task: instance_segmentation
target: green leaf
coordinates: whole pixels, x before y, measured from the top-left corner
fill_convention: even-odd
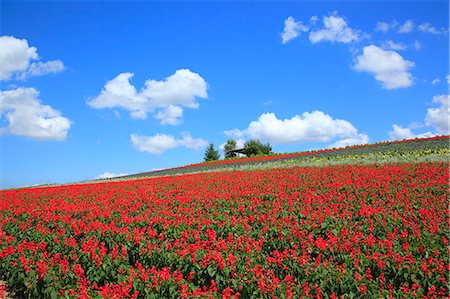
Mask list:
[[[211,266],[208,266],[207,271],[210,276],[210,277],[214,277],[215,273],[216,275],[217,269],[217,268],[213,266],[209,265]]]
[[[53,298],[59,298],[60,296],[59,292],[57,290],[53,289],[52,289],[50,293],[50,297]]]

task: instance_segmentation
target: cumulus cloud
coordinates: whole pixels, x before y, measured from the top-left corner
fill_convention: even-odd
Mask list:
[[[155,116],[159,121],[160,119],[161,124],[164,124],[177,125],[181,123],[183,114],[183,109],[179,106],[169,105],[169,106],[158,112]]]
[[[14,77],[17,79],[25,79],[31,76],[40,76],[60,72],[66,68],[61,60],[54,60],[45,62],[37,61],[39,58],[36,47],[30,47],[26,39],[19,39],[12,36],[0,36],[0,45],[1,49],[0,54],[0,80],[9,80]]]
[[[450,95],[438,95],[433,97],[432,102],[438,105],[438,107],[432,108],[427,109],[426,118],[426,124],[435,128],[439,133],[444,134],[450,134],[450,124],[449,126],[450,114],[449,106],[450,100]]]
[[[200,150],[205,148],[208,144],[209,143],[205,140],[200,138],[193,138],[189,133],[185,132],[183,132],[182,134],[181,132],[182,138],[177,141],[180,146],[195,150]]]
[[[415,138],[419,138],[432,137],[438,135],[446,134],[450,134],[450,123],[449,125],[450,117],[450,95],[438,95],[433,97],[432,101],[437,107],[427,109],[425,120],[426,126],[433,128],[433,131],[428,131],[424,133],[420,134],[415,134],[410,128],[417,128],[417,126],[406,128],[396,124],[393,125],[393,130],[389,132],[390,140],[398,140]]]
[[[195,150],[204,149],[208,144],[206,140],[199,138],[194,138],[188,133],[182,133],[182,138],[176,139],[173,135],[156,133],[158,134],[152,136],[148,136],[133,134],[131,135],[130,139],[134,148],[139,151],[146,152],[157,155],[161,154],[166,151],[178,147],[183,147]]]
[[[284,29],[282,35],[282,43],[285,44],[291,40],[296,38],[297,37],[302,33],[300,32],[306,32],[310,29],[301,22],[301,21],[296,22],[295,19],[291,16],[289,16],[284,22]]]
[[[134,75],[131,73],[122,73],[113,79],[107,82],[100,94],[95,98],[88,101],[88,105],[96,109],[109,108],[114,108],[119,107],[128,110],[133,118],[145,118],[148,110],[150,110],[149,104],[147,99],[137,92],[136,88],[130,84],[130,80]]]
[[[389,41],[382,42],[382,48],[386,50],[404,50],[408,47],[403,43],[397,43],[391,40],[387,40]]]
[[[24,71],[28,68],[31,60],[38,59],[37,49],[34,47],[29,47],[27,40],[23,39],[18,39],[14,37],[10,36],[0,36],[0,44],[2,49],[0,52],[0,80],[7,80],[11,78],[12,74],[17,72]]]
[[[393,126],[393,130],[389,132],[390,141],[391,140],[402,140],[406,139],[423,138],[427,138],[431,137],[436,136],[436,134],[429,131],[421,134],[414,134],[410,128],[405,128],[399,125],[395,124]]]
[[[367,143],[368,139],[366,135],[358,133],[358,130],[349,122],[345,120],[335,119],[321,111],[316,111],[310,112],[306,112],[301,115],[296,115],[290,119],[279,120],[274,113],[266,113],[261,115],[256,121],[252,121],[245,130],[236,130],[225,131],[226,134],[230,136],[234,134],[237,136],[247,136],[251,138],[278,144],[305,142],[326,142],[334,139],[339,138],[342,144],[348,145],[352,144]]]
[[[125,173],[115,173],[105,172],[95,177],[94,179],[103,179],[114,178],[123,176],[127,176],[129,174]]]
[[[416,135],[408,128],[405,128],[396,124],[393,125],[393,130],[389,132],[389,136],[391,140],[397,140],[410,139],[415,138]]]
[[[407,33],[411,32],[414,28],[414,22],[411,20],[406,20],[404,24],[400,26],[398,32],[401,33]]]
[[[169,149],[177,147],[177,141],[172,135],[160,134],[159,133],[153,136],[143,136],[135,134],[132,134],[130,138],[133,146],[136,150],[143,152],[148,152],[152,154],[160,154]]]
[[[345,43],[349,43],[353,41],[357,41],[361,36],[361,31],[353,29],[349,27],[345,19],[336,14],[328,16],[323,17],[323,23],[324,27],[322,29],[318,30],[311,31],[309,35],[309,39],[313,44],[320,42],[328,41],[334,43],[334,42]]]
[[[183,108],[196,108],[200,106],[196,98],[207,98],[207,83],[199,74],[192,72],[188,69],[180,69],[170,76],[161,81],[151,80],[147,80],[144,87],[139,91],[130,83],[133,73],[122,73],[113,79],[107,82],[100,94],[96,97],[87,101],[88,105],[96,109],[111,108],[121,108],[130,112],[130,116],[135,119],[145,119],[151,112],[163,124],[176,125],[182,123]]]
[[[380,81],[382,83],[382,87],[388,89],[393,89],[409,87],[413,84],[413,79],[412,75],[409,71],[414,65],[414,63],[405,59],[395,51],[387,51],[374,45],[370,45],[363,48],[363,54],[357,56],[353,68],[357,71],[367,72],[373,74],[376,80]]]
[[[195,98],[207,98],[207,83],[199,74],[192,72],[188,69],[180,69],[170,76],[161,81],[151,80],[147,80],[145,83],[145,87],[142,91],[142,94],[151,100],[151,104],[156,107],[166,107],[170,105],[178,105],[190,108],[197,108],[199,105]]]
[[[60,141],[65,140],[69,129],[70,129],[71,123],[69,119],[61,116],[60,112],[47,105],[42,104],[38,98],[39,92],[33,88],[17,88],[17,89],[5,91],[0,91],[0,120],[6,119],[8,125],[0,128],[0,133],[15,135],[44,140],[56,140]]]

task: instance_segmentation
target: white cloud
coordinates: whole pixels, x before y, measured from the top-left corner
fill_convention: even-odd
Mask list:
[[[435,79],[431,81],[432,85],[435,85],[441,82],[442,81],[438,78],[435,78]]]
[[[53,61],[41,62],[33,62],[26,71],[19,74],[18,73],[18,78],[22,79],[26,79],[27,77],[36,76],[40,76],[50,74],[54,74],[62,71],[66,68],[61,60],[51,60]]]
[[[172,135],[160,134],[159,133],[153,136],[143,136],[135,134],[131,134],[131,141],[135,149],[142,152],[147,152],[153,154],[160,154],[169,149],[177,147],[177,142]]]
[[[172,105],[169,105],[169,106],[158,112],[155,116],[159,121],[160,119],[161,124],[165,124],[176,125],[180,124],[182,122],[183,110],[181,107]]]
[[[438,134],[428,131],[427,132],[420,134],[416,135],[416,138],[428,138],[433,137],[438,135]]]
[[[384,32],[386,33],[390,28],[390,27],[389,23],[383,22],[378,22],[375,28],[375,31],[379,31]]]
[[[415,40],[413,46],[418,52],[422,47],[422,44],[417,40]]]
[[[391,40],[387,40],[389,41],[382,42],[382,48],[386,49],[387,50],[404,50],[408,47],[406,45],[400,42],[401,43],[396,43]]]
[[[166,107],[170,105],[178,105],[190,108],[197,108],[199,105],[195,98],[207,98],[207,83],[199,74],[192,72],[188,69],[179,69],[172,75],[161,81],[149,80],[145,81],[145,87],[142,91],[142,94],[151,100],[151,104],[156,107]]]
[[[245,135],[253,139],[257,139],[277,144],[305,142],[325,142],[336,138],[340,138],[342,143],[363,142],[367,142],[368,138],[362,134],[358,134],[358,130],[348,121],[338,119],[334,119],[330,116],[320,111],[304,112],[301,116],[296,115],[290,119],[286,119],[282,120],[278,119],[274,113],[266,113],[261,115],[257,120],[250,123],[247,129],[243,130],[236,129],[224,132],[229,136],[243,136]]]
[[[10,79],[12,75],[16,72],[25,71],[28,67],[31,59],[32,60],[38,59],[37,49],[34,47],[29,47],[27,40],[23,39],[18,39],[14,37],[10,36],[0,36],[0,44],[1,48],[0,55],[0,80],[6,80]]]
[[[406,20],[404,24],[400,26],[398,32],[401,33],[407,33],[411,32],[414,28],[414,22],[411,20]]]
[[[448,84],[450,84],[450,75],[447,75],[446,78]]]
[[[130,116],[135,119],[145,119],[149,113],[154,113],[156,118],[163,124],[176,125],[182,123],[183,108],[198,108],[199,104],[196,99],[199,98],[207,98],[207,83],[200,75],[187,69],[180,69],[170,76],[161,81],[149,80],[145,81],[145,87],[138,92],[134,86],[129,82],[134,73],[121,73],[115,78],[107,82],[100,94],[95,98],[88,100],[87,104],[92,107],[97,109],[110,108],[122,108],[130,112]]]
[[[197,150],[202,149],[206,147],[208,143],[206,140],[199,138],[194,138],[188,133],[182,133],[182,139],[176,139],[173,135],[163,134],[158,133],[158,134],[151,136],[146,136],[142,135],[132,134],[130,138],[133,146],[137,150],[143,152],[147,152],[153,154],[158,155],[170,149],[178,147],[185,147],[191,149]]]
[[[398,22],[394,20],[390,23],[384,22],[377,22],[377,24],[375,28],[375,31],[380,31],[384,33],[388,32],[389,30],[394,28],[398,26]]]
[[[436,136],[436,134],[429,131],[426,132],[421,134],[416,134],[412,132],[410,128],[405,128],[399,125],[395,124],[393,126],[393,130],[389,132],[389,136],[391,140],[402,140],[406,139],[423,138],[427,138],[431,137]]]
[[[438,107],[432,108],[427,109],[426,117],[425,118],[426,126],[434,128],[433,132],[429,131],[421,134],[416,134],[412,132],[411,128],[415,128],[422,127],[417,125],[410,126],[410,128],[406,128],[399,126],[401,125],[393,124],[393,130],[389,134],[391,140],[397,140],[417,138],[422,138],[431,137],[442,134],[450,134],[450,123],[449,125],[450,117],[450,95],[438,95],[433,97],[432,102],[438,105]]]
[[[299,36],[301,32],[306,32],[310,29],[301,22],[301,21],[296,22],[294,18],[290,15],[284,22],[284,29],[282,35],[282,43],[285,44],[291,40]]]
[[[105,172],[95,177],[94,179],[103,179],[114,178],[123,176],[127,176],[129,174],[125,173],[115,173]]]
[[[335,14],[328,16],[323,17],[323,22],[324,28],[319,30],[311,31],[309,35],[309,39],[312,43],[316,43],[324,41],[345,43],[349,43],[353,41],[357,41],[361,36],[361,31],[350,28],[344,18],[340,17],[335,12]]]
[[[439,106],[435,108],[431,108],[427,109],[426,118],[426,124],[435,128],[439,133],[444,134],[450,134],[450,124],[449,126],[450,114],[449,105],[450,99],[450,95],[438,95],[433,97],[432,102],[439,105]]]
[[[329,148],[338,148],[355,145],[363,144],[367,144],[369,141],[369,139],[367,135],[365,134],[358,134],[358,135],[340,140],[330,145]]]
[[[34,60],[39,60],[39,56],[36,47],[29,47],[27,39],[20,39],[10,36],[0,36],[0,45],[1,49],[0,54],[0,80],[9,80],[14,76],[18,79],[25,79],[30,76],[40,76],[60,72],[66,68],[61,60],[54,60],[46,62],[31,62]]]
[[[390,89],[403,88],[411,86],[413,83],[413,79],[412,74],[407,71],[414,66],[414,63],[405,59],[395,51],[386,51],[374,45],[364,47],[362,55],[357,56],[353,68],[357,71],[361,71],[370,73],[374,75],[376,80],[381,81],[383,88]]]
[[[232,130],[226,130],[225,129],[224,134],[230,137],[242,137],[246,134],[244,132],[238,129],[234,129]]]
[[[416,135],[416,138],[428,138],[433,137],[438,135],[438,134],[428,131],[427,132],[420,134]]]
[[[45,140],[65,140],[71,124],[69,119],[61,116],[60,112],[47,105],[42,104],[38,98],[39,92],[33,88],[17,88],[17,89],[5,91],[0,91],[0,119],[7,118],[8,126],[0,128],[0,133],[29,137],[29,138]]]
[[[88,105],[96,109],[120,107],[130,111],[132,118],[145,118],[150,108],[149,101],[136,91],[135,87],[130,84],[130,80],[134,75],[131,73],[122,73],[106,83],[101,93],[95,98],[88,101]]]
[[[309,20],[309,22],[311,25],[315,25],[319,20],[318,16],[314,15],[315,16],[311,16]]]
[[[412,129],[402,127],[396,124],[393,125],[393,130],[389,132],[389,136],[391,140],[396,140],[411,139],[416,137],[416,135],[410,130]]]
[[[431,25],[430,23],[426,22],[419,25],[418,26],[418,30],[425,33],[430,33],[434,35],[444,34],[446,33],[445,29],[438,29]]]
[[[192,137],[189,133],[185,132],[181,133],[182,137],[183,138],[178,140],[178,143],[180,146],[195,150],[200,150],[204,148],[209,144],[206,140],[199,138],[192,138]]]

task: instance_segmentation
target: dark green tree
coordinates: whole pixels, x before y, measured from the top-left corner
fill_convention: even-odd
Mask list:
[[[225,158],[232,158],[237,156],[237,154],[235,153],[230,153],[229,151],[235,150],[237,145],[237,144],[236,140],[232,139],[229,139],[224,146],[224,152]]]
[[[261,150],[262,154],[267,155],[273,154],[272,153],[272,146],[267,142],[266,144],[261,146]]]
[[[220,156],[219,152],[218,151],[214,149],[214,145],[212,142],[207,148],[205,152],[204,159],[206,161],[212,161],[219,160]]]
[[[263,144],[258,140],[249,140],[245,142],[244,147],[244,153],[248,156],[264,155],[268,155],[271,154],[272,148],[270,144],[269,143]]]

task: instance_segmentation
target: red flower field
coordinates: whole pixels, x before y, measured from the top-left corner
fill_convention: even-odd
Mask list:
[[[448,296],[449,260],[448,233],[449,163],[421,163],[374,165],[349,165],[261,170],[249,172],[216,172],[128,181],[0,191],[0,275],[17,294],[33,298],[47,297],[90,298],[303,298],[373,298],[440,298]]]

